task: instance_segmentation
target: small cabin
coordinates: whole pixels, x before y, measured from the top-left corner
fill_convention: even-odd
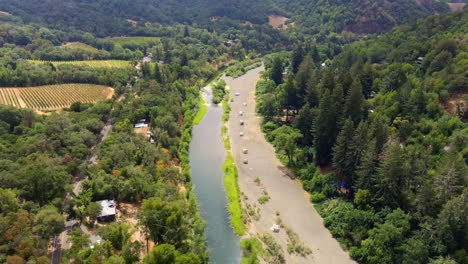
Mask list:
[[[98,221],[101,222],[110,222],[115,221],[116,217],[116,211],[115,204],[114,200],[103,200],[101,201],[97,201],[96,203],[100,205],[102,208],[100,213],[97,218]]]

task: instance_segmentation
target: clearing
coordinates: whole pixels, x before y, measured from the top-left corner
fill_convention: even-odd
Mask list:
[[[64,43],[61,47],[74,49],[78,49],[88,51],[95,52],[99,51],[98,49],[94,47],[84,43],[80,42],[67,42],[69,43]]]
[[[460,11],[463,10],[466,5],[466,3],[448,3],[449,7],[452,12]]]
[[[30,108],[36,110],[57,110],[65,107],[69,107],[73,102],[92,103],[102,100],[112,98],[114,92],[113,88],[101,85],[87,84],[60,84],[58,85],[51,85],[31,87],[12,87],[0,88],[0,104],[11,105],[20,108]]]
[[[124,36],[120,37],[115,37],[105,38],[111,41],[115,44],[120,45],[125,45],[131,43],[136,43],[144,45],[149,45],[147,44],[159,42],[160,38],[158,37],[135,37]]]
[[[125,68],[131,65],[131,61],[119,60],[93,60],[71,61],[54,61],[32,60],[26,60],[30,63],[36,64],[45,63],[51,63],[55,66],[61,65],[64,64],[68,64],[82,66],[87,66],[93,68]]]
[[[270,25],[274,28],[278,29],[279,28],[286,29],[288,28],[288,24],[287,26],[286,23],[288,20],[288,18],[283,16],[271,15],[269,16],[268,17],[269,21],[269,25]]]

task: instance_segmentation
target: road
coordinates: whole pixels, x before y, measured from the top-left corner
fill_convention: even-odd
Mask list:
[[[65,228],[63,232],[55,236],[54,239],[52,252],[51,259],[51,264],[60,264],[63,251],[70,248],[72,242],[68,241],[68,233],[76,228],[81,228],[83,232],[89,235],[89,239],[92,244],[100,242],[101,238],[97,235],[92,232],[84,225],[80,225],[79,221],[73,219],[65,222]],[[91,149],[91,153],[88,155],[87,160],[88,165],[91,165],[97,163],[97,156],[96,151],[97,147],[110,133],[112,129],[112,123],[109,115],[108,120],[104,126],[101,130],[100,135],[97,142]],[[87,178],[80,171],[74,179],[72,185],[72,189],[73,195],[77,196],[82,190],[82,181]],[[72,195],[68,194],[66,195],[65,202],[71,199]],[[68,216],[65,213],[62,214],[66,217]]]
[[[286,170],[276,157],[274,147],[266,141],[260,127],[260,120],[255,111],[255,86],[263,67],[259,67],[236,79],[225,78],[230,90],[231,96],[234,100],[231,104],[232,109],[228,125],[233,154],[238,168],[239,175],[238,179],[240,190],[248,199],[243,203],[256,204],[260,209],[260,221],[254,221],[249,228],[250,235],[260,232],[271,232],[283,249],[287,264],[292,263],[296,264],[309,263],[339,264],[356,263],[350,259],[348,253],[342,249],[323,224],[323,220],[316,211],[309,199],[309,195],[305,192],[300,184],[286,175]],[[283,223],[299,235],[301,241],[314,252],[306,258],[287,254],[287,243],[288,239],[285,231],[281,229],[279,233],[272,233],[270,229],[277,219],[278,211]],[[263,195],[263,190],[267,191],[271,199],[262,206],[257,202],[258,198]],[[260,186],[253,181],[257,176],[260,180]],[[245,113],[243,117],[239,117],[239,110]],[[244,148],[248,149],[248,154],[241,153]],[[245,120],[245,125],[241,126],[239,120]],[[244,159],[248,159],[248,164],[243,164]],[[244,136],[240,137],[240,132],[244,132]],[[237,91],[240,96],[234,96]]]

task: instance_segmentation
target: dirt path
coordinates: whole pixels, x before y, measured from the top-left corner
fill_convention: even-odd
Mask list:
[[[230,88],[231,98],[235,98],[231,105],[232,109],[228,123],[233,155],[237,164],[239,173],[239,182],[240,190],[249,198],[245,201],[250,204],[254,204],[261,209],[259,221],[253,221],[249,234],[253,234],[257,232],[270,232],[282,246],[287,263],[322,263],[330,264],[355,263],[333,238],[328,230],[323,225],[323,221],[309,200],[309,195],[305,192],[300,184],[285,175],[284,168],[275,156],[274,148],[266,141],[260,128],[260,119],[255,113],[255,84],[259,77],[259,73],[264,69],[260,67],[250,71],[245,75],[237,79],[226,78],[227,84]],[[301,241],[314,252],[306,258],[287,254],[287,236],[284,228],[278,233],[272,233],[270,229],[277,218],[276,212],[279,212],[283,223],[299,235]],[[263,194],[262,186],[268,193],[271,200],[261,206],[257,200]],[[261,187],[253,181],[257,176],[261,180]],[[246,122],[243,127],[238,123],[241,118]],[[248,149],[248,154],[241,154],[244,148]],[[245,113],[243,117],[239,117],[239,110]],[[248,159],[248,164],[243,164],[243,159]],[[240,136],[240,131],[244,132],[244,137]],[[236,91],[241,95],[235,96]],[[247,106],[242,105],[246,102]]]

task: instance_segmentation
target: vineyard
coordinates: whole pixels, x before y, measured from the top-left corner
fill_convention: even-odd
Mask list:
[[[70,106],[74,102],[95,102],[109,98],[113,95],[114,91],[112,88],[100,85],[84,84],[63,84],[59,85],[52,85],[32,87],[12,88],[0,88],[0,104],[12,105],[19,108],[29,108],[37,110],[55,110]]]
[[[114,44],[123,45],[130,43],[136,43],[144,45],[146,45],[153,42],[157,42],[161,39],[158,37],[116,37],[112,38],[108,38],[108,40],[111,40]]]
[[[88,45],[84,43],[78,42],[70,42],[65,44],[64,43],[61,47],[74,49],[78,49],[93,52],[97,52],[100,51],[96,48],[92,46]]]
[[[37,64],[42,63],[51,63],[55,66],[66,64],[85,66],[91,67],[94,68],[125,68],[131,65],[131,61],[119,60],[94,60],[72,61],[52,61],[32,60],[28,60],[28,62]]]

